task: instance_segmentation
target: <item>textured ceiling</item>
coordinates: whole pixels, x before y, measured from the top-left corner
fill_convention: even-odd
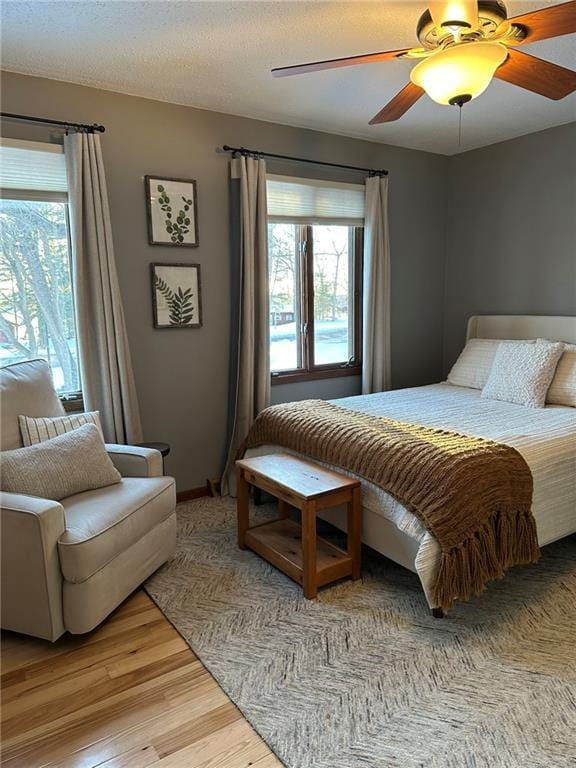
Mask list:
[[[228,2],[89,0],[74,2],[67,0],[2,0],[2,62],[4,69],[74,82],[145,97],[446,154],[452,154],[576,120],[576,93],[557,103],[495,79],[483,96],[463,108],[463,146],[458,146],[458,109],[439,106],[424,96],[399,122],[371,127],[367,121],[408,81],[411,61],[395,61],[351,67],[278,80],[271,77],[270,67],[416,45],[415,26],[426,2]],[[576,34],[524,46],[522,50],[576,70]],[[554,4],[557,0],[507,2],[510,16]]]

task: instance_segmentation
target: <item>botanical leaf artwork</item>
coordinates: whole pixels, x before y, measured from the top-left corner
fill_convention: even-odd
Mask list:
[[[155,274],[155,287],[163,296],[168,306],[170,325],[177,326],[185,326],[191,323],[194,313],[192,288],[188,288],[184,290],[179,286],[173,291],[162,278]]]
[[[175,215],[172,208],[171,201],[163,184],[157,184],[157,190],[160,194],[158,201],[159,205],[165,216],[164,224],[172,242],[176,244],[184,242],[185,235],[189,233],[190,229],[191,220],[188,214],[193,203],[192,199],[180,196],[182,201],[180,211]]]

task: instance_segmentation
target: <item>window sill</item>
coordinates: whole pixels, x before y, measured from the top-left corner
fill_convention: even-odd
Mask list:
[[[310,371],[290,371],[279,373],[275,373],[271,375],[271,385],[288,384],[292,383],[326,379],[348,376],[360,376],[363,368],[359,365],[334,368],[320,368]]]
[[[82,393],[78,396],[71,397],[61,396],[60,399],[66,413],[75,413],[84,412],[84,403]]]

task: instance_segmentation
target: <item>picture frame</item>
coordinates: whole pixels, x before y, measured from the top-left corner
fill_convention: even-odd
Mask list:
[[[200,264],[177,263],[151,263],[151,279],[154,329],[181,329],[198,328],[202,326],[201,284]]]
[[[149,244],[155,246],[188,247],[199,247],[198,234],[197,195],[196,181],[191,179],[145,175],[145,184],[147,215],[148,237]]]

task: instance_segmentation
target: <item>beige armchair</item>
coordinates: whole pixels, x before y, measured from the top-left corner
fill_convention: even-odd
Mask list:
[[[162,457],[156,450],[120,445],[106,445],[108,453],[124,480],[118,484],[74,495],[57,502],[47,499],[5,492],[0,493],[2,593],[1,620],[2,628],[54,641],[67,630],[74,634],[88,632],[96,626],[123,600],[174,553],[176,536],[175,484],[173,479],[162,475]],[[65,414],[53,387],[48,364],[41,359],[0,368],[1,448],[7,450],[22,446],[17,415],[42,416],[60,416]]]

